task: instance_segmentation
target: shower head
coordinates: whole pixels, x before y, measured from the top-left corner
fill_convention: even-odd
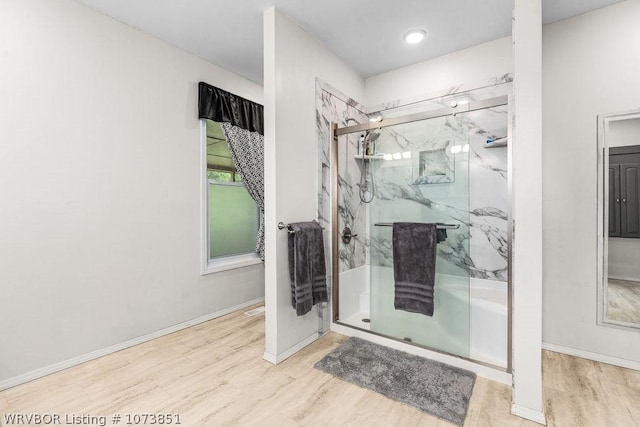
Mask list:
[[[371,130],[366,130],[364,137],[364,141],[368,141],[372,143],[376,141],[380,136],[380,134],[379,129],[369,129]]]

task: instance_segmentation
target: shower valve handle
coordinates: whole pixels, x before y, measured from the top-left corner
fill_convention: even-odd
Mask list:
[[[349,244],[352,238],[356,237],[359,235],[357,234],[352,234],[351,230],[349,227],[345,227],[341,235],[343,243],[345,244]]]

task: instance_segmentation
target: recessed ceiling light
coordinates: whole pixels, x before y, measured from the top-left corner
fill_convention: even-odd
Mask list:
[[[410,44],[414,44],[418,43],[423,40],[426,36],[427,34],[425,30],[419,29],[413,29],[415,30],[411,30],[404,34],[403,38],[406,43]]]

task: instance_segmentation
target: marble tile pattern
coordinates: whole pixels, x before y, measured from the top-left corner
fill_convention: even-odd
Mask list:
[[[376,151],[380,153],[411,153],[411,158],[388,160],[357,160],[359,134],[342,136],[339,146],[339,231],[348,225],[357,236],[351,245],[339,244],[340,272],[367,264],[391,266],[391,228],[372,226],[378,222],[411,221],[443,222],[460,224],[460,230],[448,230],[449,238],[438,246],[438,272],[443,274],[468,275],[472,277],[507,281],[508,249],[507,228],[508,224],[507,147],[485,148],[486,139],[507,136],[508,109],[504,106],[474,112],[383,128],[377,131]],[[319,143],[318,216],[325,227],[330,228],[331,203],[330,186],[331,179],[330,168],[331,122],[337,122],[340,127],[366,122],[365,108],[326,83],[318,81],[316,113]],[[450,106],[452,100],[478,100],[508,94],[510,90],[511,75],[505,75],[486,82],[477,89],[469,91],[462,85],[441,91],[437,97],[396,101],[377,106],[385,118]],[[374,200],[369,204],[362,203],[359,196],[361,174],[368,161],[373,173]],[[436,174],[426,178],[420,168],[420,153],[429,153],[436,164],[431,165]],[[469,149],[454,154],[451,150],[455,146]]]
[[[450,116],[419,122],[414,122],[380,129],[377,148],[380,152],[388,154],[396,153],[410,153],[411,157],[376,162],[374,166],[375,199],[371,203],[371,220],[374,225],[371,240],[371,265],[392,267],[392,228],[374,224],[400,222],[440,222],[460,225],[460,230],[450,230],[447,240],[438,244],[437,272],[443,274],[466,275],[469,249],[469,200],[468,157],[467,153],[452,154],[451,149],[455,146],[462,147],[467,141],[467,130],[464,121],[457,117]],[[419,168],[419,153],[431,152],[444,148],[447,154],[447,159],[443,160],[443,166],[453,163],[453,182],[424,184],[420,185],[414,184],[421,179]]]
[[[415,178],[413,183],[415,185],[451,183],[455,181],[455,155],[451,152],[452,146],[451,140],[444,140],[434,141],[430,146],[413,153],[414,163],[413,167]]]
[[[508,281],[508,225],[509,203],[507,172],[507,147],[484,148],[488,138],[496,139],[507,135],[508,108],[504,106],[476,112],[468,113],[466,117],[469,134],[469,173],[470,177],[469,192],[470,224],[470,259],[469,272],[472,277],[504,281]]]
[[[362,266],[368,263],[369,252],[368,237],[368,206],[359,199],[362,161],[355,160],[358,149],[360,134],[352,134],[341,137],[338,149],[339,162],[338,185],[338,229],[341,233],[344,227],[350,227],[352,234],[358,234],[347,246],[340,241],[338,259],[340,272]],[[340,128],[369,121],[362,105],[344,95],[339,91],[327,84],[318,80],[316,87],[316,119],[319,155],[318,198],[318,217],[321,224],[328,230],[331,226],[331,124],[336,122]]]
[[[444,89],[430,92],[417,94],[411,97],[387,102],[380,104],[367,106],[366,112],[370,113],[394,109],[418,103],[423,103],[426,99],[436,103],[440,100],[448,98],[452,95],[461,94],[480,93],[486,89],[491,93],[498,87],[512,82],[513,78],[512,74],[508,73],[503,75],[480,81],[472,82],[449,87]]]

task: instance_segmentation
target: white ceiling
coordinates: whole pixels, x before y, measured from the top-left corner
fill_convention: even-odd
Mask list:
[[[364,77],[368,77],[506,36],[511,33],[511,16],[514,0],[324,0],[320,1],[286,0],[77,0],[87,6],[253,81],[263,83],[263,49],[262,12],[273,5],[290,17]],[[543,0],[543,23],[550,23],[619,2],[621,0]],[[402,41],[402,35],[411,28],[424,28],[429,34],[427,41],[410,47]]]

